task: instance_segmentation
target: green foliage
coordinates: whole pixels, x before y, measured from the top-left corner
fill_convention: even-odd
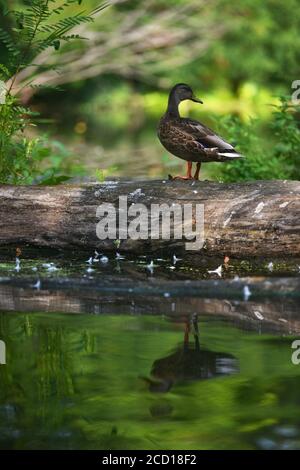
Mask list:
[[[287,178],[300,179],[300,168],[299,164],[300,152],[300,125],[299,121],[300,113],[300,105],[291,105],[287,97],[281,97],[281,105],[276,107],[275,111],[273,113],[273,118],[270,123],[270,128],[275,137],[277,142],[273,149],[275,157],[282,162],[286,171]]]
[[[72,154],[61,142],[50,139],[45,135],[35,138],[29,138],[24,135],[11,141],[4,151],[6,156],[11,157],[1,160],[0,171],[0,182],[14,184],[47,184],[51,185],[60,183],[69,179],[70,175],[74,176],[82,174],[83,170],[81,166],[74,163]]]
[[[237,117],[228,116],[221,120],[219,132],[223,135],[236,146],[237,150],[247,158],[220,165],[216,170],[218,176],[224,181],[229,182],[246,180],[265,179],[299,179],[300,175],[299,165],[300,145],[300,135],[299,122],[297,118],[300,110],[299,106],[290,104],[287,97],[280,97],[281,103],[275,107],[272,116],[265,129],[261,121],[257,119],[244,123]]]
[[[98,181],[101,182],[105,181],[105,178],[108,176],[113,176],[118,169],[117,166],[113,165],[105,169],[101,169],[99,168],[95,170],[95,175]]]
[[[235,115],[244,119],[249,115],[258,118],[245,124],[240,118],[224,118],[218,131],[238,145],[248,159],[229,165],[211,165],[211,175],[227,181],[262,178],[300,178],[296,163],[299,131],[295,114],[290,110],[271,115],[271,97],[287,92],[293,80],[298,79],[300,42],[300,11],[297,0],[237,1],[215,0],[211,8],[195,10],[183,0],[162,1],[154,0],[144,10],[140,1],[116,3],[104,17],[99,16],[93,26],[94,13],[106,7],[107,2],[93,10],[97,0],[37,0],[20,2],[13,0],[0,2],[7,7],[0,16],[0,80],[6,82],[9,89],[9,106],[0,106],[0,182],[24,182],[35,179],[42,162],[33,170],[33,157],[26,147],[27,128],[35,118],[13,98],[26,81],[35,80],[28,85],[35,96],[35,105],[42,110],[46,118],[54,118],[65,143],[66,137],[84,144],[81,148],[102,147],[101,164],[106,168],[116,161],[120,174],[128,176],[165,176],[167,165],[181,166],[181,160],[167,156],[164,162],[161,155],[167,155],[154,137],[157,120],[164,111],[169,87],[177,81],[189,82],[206,103],[199,111],[185,103],[182,107],[183,116],[195,113],[194,117],[210,124],[211,115]],[[90,51],[83,40],[87,31],[73,31],[74,25],[93,30],[93,52],[96,44],[101,53],[88,65],[96,74],[77,74],[75,83],[73,73],[62,72],[64,64],[63,57],[76,55],[79,72],[86,71],[86,61],[81,61]],[[43,77],[60,77],[67,74],[64,94],[58,94],[59,86],[44,84]],[[196,34],[203,20],[215,34],[213,42]],[[99,162],[85,156],[89,152],[81,151],[86,170],[94,174]],[[139,28],[144,25],[150,28],[156,18],[154,43]],[[74,124],[78,119],[87,121],[87,132],[74,134]],[[51,51],[49,62],[34,64],[36,55]],[[169,56],[178,57],[178,66],[166,66]],[[15,72],[22,72],[26,67],[25,78],[14,81]],[[172,37],[172,25],[177,28],[182,41]],[[48,75],[49,63],[57,65],[56,73]],[[140,33],[145,41],[133,42]],[[36,175],[32,178],[25,176],[26,170]],[[96,176],[101,180],[105,176],[103,172]],[[172,17],[171,24],[162,18]],[[95,35],[101,31],[100,37],[95,42]],[[62,170],[57,173],[58,177],[66,173]],[[52,181],[59,181],[53,174]]]
[[[76,26],[93,21],[93,15],[105,8],[108,4],[103,4],[88,13],[84,10],[74,12],[69,16],[65,16],[73,5],[79,6],[83,2],[76,0],[67,0],[62,3],[55,0],[24,0],[25,8],[17,10],[9,10],[3,7],[3,14],[6,18],[8,28],[0,27],[0,40],[7,50],[8,54],[6,63],[0,64],[0,80],[6,83],[6,92],[5,103],[0,105],[0,183],[25,183],[33,181],[37,172],[37,165],[45,157],[49,157],[48,151],[53,147],[49,143],[45,147],[45,139],[30,139],[24,135],[25,128],[30,125],[37,114],[19,105],[17,96],[19,90],[14,90],[14,85],[18,74],[27,67],[34,66],[33,61],[39,53],[49,48],[58,51],[62,42],[69,42],[73,40],[83,39],[79,34],[68,34]],[[56,165],[47,171],[51,181],[61,181],[61,175],[55,175]],[[33,88],[42,85],[30,84]]]
[[[60,142],[56,140],[49,139],[46,135],[34,140],[36,143],[36,154],[33,160],[37,163],[34,171],[31,173],[29,182],[39,183],[45,185],[55,185],[66,181],[72,176],[82,175],[83,169],[81,165],[75,163],[72,152]]]
[[[300,409],[299,402],[300,369],[291,363],[291,336],[284,337],[246,331],[245,327],[241,330],[227,322],[203,320],[200,324],[202,349],[233,354],[237,361],[239,373],[207,380],[179,380],[168,393],[152,393],[143,377],[150,377],[154,362],[183,347],[184,324],[169,321],[161,315],[111,315],[72,315],[72,322],[69,315],[50,313],[6,313],[0,314],[0,336],[7,345],[7,367],[0,367],[0,403],[2,430],[0,448],[29,449],[251,449],[260,447],[260,441],[271,439],[279,446],[289,444],[299,445],[299,438],[277,432],[278,428],[299,430]]]
[[[224,83],[230,88],[238,93],[239,87],[246,82],[252,81],[262,86],[272,87],[275,94],[282,92],[289,87],[292,80],[298,78],[299,66],[300,38],[299,34],[300,24],[300,12],[298,0],[267,0],[263,2],[259,0],[239,0],[234,2],[227,0],[218,0],[217,4],[218,12],[222,11],[222,21],[218,18],[225,30],[222,40],[216,40],[208,52],[195,63],[191,65],[192,72],[197,71],[193,75],[196,84],[200,78],[202,86],[211,88]]]
[[[36,114],[17,104],[17,100],[8,93],[4,104],[0,105],[0,183],[14,183],[19,180],[26,179],[33,163],[33,152],[36,145],[36,141],[30,141],[22,135],[26,125],[26,120]]]
[[[92,22],[94,15],[106,7],[107,3],[100,6],[88,13],[84,10],[77,11],[69,16],[64,16],[70,9],[74,5],[80,5],[77,0],[67,0],[57,6],[58,0],[24,0],[25,6],[25,10],[9,10],[4,13],[11,25],[10,30],[0,29],[0,37],[11,54],[7,66],[11,76],[15,74],[32,63],[37,54],[50,47],[57,51],[60,47],[61,42],[68,42],[71,40],[83,39],[79,34],[68,34],[73,28],[82,24]],[[63,18],[59,17],[63,14]]]

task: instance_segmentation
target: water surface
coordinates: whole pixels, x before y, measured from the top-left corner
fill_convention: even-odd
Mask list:
[[[300,449],[300,365],[293,365],[291,344],[300,334],[296,265],[288,278],[270,277],[265,281],[256,275],[267,269],[265,261],[255,275],[255,284],[248,276],[247,281],[251,294],[249,298],[243,295],[244,280],[235,281],[234,276],[243,272],[240,265],[230,271],[227,281],[213,276],[208,280],[207,267],[186,279],[183,269],[176,279],[169,260],[152,274],[147,267],[148,260],[136,264],[125,263],[116,271],[117,261],[109,259],[107,266],[93,267],[93,272],[87,272],[88,266],[85,259],[72,266],[66,259],[23,259],[20,272],[15,269],[15,259],[3,259],[0,286],[0,339],[6,343],[6,365],[0,365],[0,449]],[[51,262],[62,271],[50,271],[42,265]],[[187,291],[175,291],[176,280],[180,281]],[[289,281],[294,288],[288,293]]]

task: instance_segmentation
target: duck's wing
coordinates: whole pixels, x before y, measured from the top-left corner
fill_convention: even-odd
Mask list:
[[[230,159],[231,158],[240,158],[241,156],[234,148],[234,147],[217,134],[211,129],[203,124],[197,121],[187,118],[183,118],[178,121],[178,129],[185,134],[188,140],[193,140],[195,145],[196,143],[202,151],[206,151],[207,153],[212,155],[214,154],[220,156],[220,160],[223,157]]]

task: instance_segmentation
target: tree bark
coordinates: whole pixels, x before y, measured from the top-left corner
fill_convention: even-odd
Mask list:
[[[140,254],[165,250],[178,253],[183,252],[192,256],[201,254],[212,255],[224,255],[240,257],[300,255],[300,182],[292,181],[259,181],[240,184],[225,184],[203,181],[198,182],[150,180],[151,181],[112,181],[99,184],[48,186],[16,186],[4,185],[0,186],[0,246],[28,244],[34,246],[43,246],[51,248],[66,248],[116,250],[116,243],[112,240],[98,240],[96,233],[96,225],[99,220],[96,216],[97,207],[103,203],[110,203],[118,210],[119,196],[128,196],[128,205],[142,203],[149,208],[151,204],[186,204],[204,204],[204,245],[202,250],[185,252],[186,239],[176,240],[171,236],[170,240],[149,238],[144,240],[121,240],[120,251]]]

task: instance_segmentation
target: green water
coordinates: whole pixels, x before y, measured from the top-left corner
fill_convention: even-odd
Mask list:
[[[124,311],[122,315],[100,315],[4,312],[0,313],[0,338],[6,342],[6,365],[0,365],[0,448],[5,449],[215,449],[300,448],[300,367],[291,362],[291,345],[293,337],[262,332],[258,326],[250,331],[229,321],[199,315],[200,350],[192,330],[183,344],[186,326],[183,317],[139,315]]]

